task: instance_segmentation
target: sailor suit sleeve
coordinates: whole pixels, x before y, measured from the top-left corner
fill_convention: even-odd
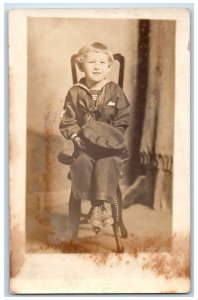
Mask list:
[[[71,92],[69,91],[66,97],[62,113],[61,115],[59,127],[60,131],[62,134],[66,139],[70,139],[76,136],[77,134],[81,129],[79,125],[78,125],[76,113],[72,97]]]
[[[129,125],[129,103],[122,89],[120,88],[118,88],[116,105],[117,109],[117,113],[115,114],[113,122],[115,127],[121,130],[123,134]]]

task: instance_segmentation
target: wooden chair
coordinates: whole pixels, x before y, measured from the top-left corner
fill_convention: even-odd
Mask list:
[[[113,220],[114,218],[114,224],[112,225],[115,239],[116,243],[116,252],[121,254],[124,250],[120,236],[121,238],[127,238],[128,234],[127,230],[124,224],[122,216],[122,196],[119,184],[116,192],[114,204],[111,205]],[[87,216],[81,213],[81,200],[74,198],[71,190],[69,202],[69,239],[71,240],[76,239],[78,235],[79,225],[82,224],[88,223]],[[120,54],[114,54],[114,59],[119,62],[119,70],[118,83],[121,88],[123,87],[124,71],[124,57]],[[71,67],[72,71],[73,83],[74,84],[78,81],[77,78],[76,64],[75,61],[76,55],[71,56]],[[67,164],[72,164],[72,156],[66,155],[60,152],[58,156],[59,162]],[[97,227],[93,227],[96,234],[101,230]],[[67,177],[70,178],[70,175]]]

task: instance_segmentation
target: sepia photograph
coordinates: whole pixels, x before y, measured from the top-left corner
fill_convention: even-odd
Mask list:
[[[14,294],[38,294],[53,293],[68,294],[155,293],[170,294],[190,292],[190,162],[189,150],[190,129],[190,14],[188,9],[17,9],[9,11],[9,110],[10,146],[10,292]]]

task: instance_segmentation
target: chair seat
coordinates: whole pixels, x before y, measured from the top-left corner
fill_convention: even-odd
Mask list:
[[[65,149],[64,149],[60,151],[57,157],[59,162],[66,165],[71,165],[73,161],[73,155],[70,154],[72,153],[70,153]]]

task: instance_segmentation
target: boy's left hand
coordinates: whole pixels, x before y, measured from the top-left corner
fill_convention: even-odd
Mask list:
[[[84,142],[82,141],[80,137],[76,136],[73,140],[74,144],[79,148],[83,150],[86,150],[87,149]]]

